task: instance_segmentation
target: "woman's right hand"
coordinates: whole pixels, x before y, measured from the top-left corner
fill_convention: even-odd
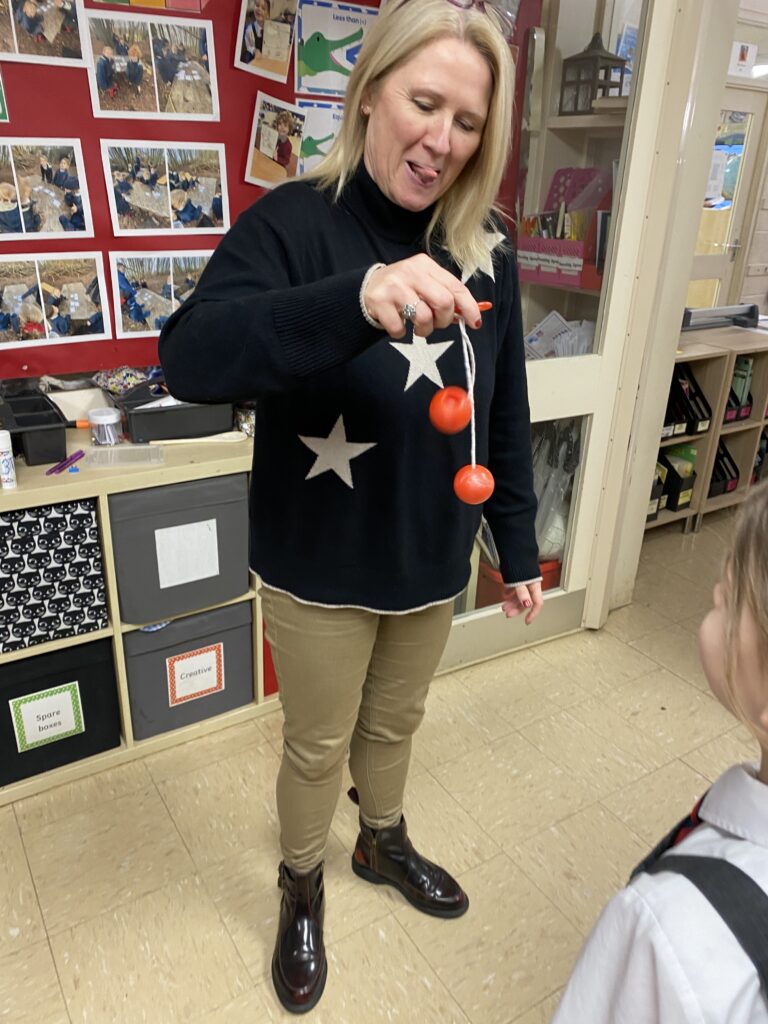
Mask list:
[[[457,312],[471,328],[481,327],[481,314],[476,301],[465,285],[426,254],[418,255],[379,268],[370,276],[364,293],[361,297],[370,316],[381,324],[391,338],[402,338],[406,332],[406,325],[402,315],[403,307],[410,303],[417,308],[413,319],[414,333],[427,338],[435,329],[450,326]]]

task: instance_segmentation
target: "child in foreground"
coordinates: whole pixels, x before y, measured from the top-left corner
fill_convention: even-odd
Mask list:
[[[585,943],[551,1024],[766,1024],[768,1020],[768,911],[768,603],[768,483],[755,488],[743,505],[721,581],[714,589],[714,605],[698,631],[700,659],[714,696],[752,732],[760,747],[760,763],[735,765],[719,777],[696,807],[636,869],[628,886],[611,899]]]

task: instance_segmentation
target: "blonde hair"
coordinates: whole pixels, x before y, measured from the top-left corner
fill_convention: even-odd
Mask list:
[[[345,112],[340,131],[329,153],[315,169],[302,177],[317,180],[321,186],[334,189],[337,198],[363,157],[367,122],[361,111],[364,98],[390,74],[417,55],[420,50],[439,39],[454,38],[473,46],[488,64],[493,79],[488,114],[479,146],[451,187],[438,201],[427,232],[427,247],[433,239],[446,250],[460,267],[475,266],[487,257],[486,231],[495,230],[491,217],[509,155],[514,91],[514,67],[508,46],[492,17],[476,8],[460,9],[445,0],[390,0],[377,17],[367,35],[348,83],[345,100]]]
[[[142,55],[141,47],[135,43],[129,47],[128,52],[128,57],[135,60],[140,60]]]
[[[174,211],[179,211],[183,209],[186,204],[188,197],[186,192],[181,189],[173,189],[170,194],[170,199],[171,205]]]
[[[723,589],[726,614],[725,647],[725,676],[728,695],[734,708],[740,711],[739,717],[749,726],[749,721],[742,711],[737,697],[736,672],[741,621],[745,609],[751,615],[757,630],[760,664],[765,665],[768,682],[768,481],[753,488],[739,510],[736,529],[730,551],[726,559],[724,577],[726,584]]]
[[[0,182],[0,201],[15,203],[17,200],[17,195],[16,190],[13,184],[6,182]]]
[[[33,0],[25,0],[23,7],[23,13],[30,17],[34,16],[37,12],[37,3]]]

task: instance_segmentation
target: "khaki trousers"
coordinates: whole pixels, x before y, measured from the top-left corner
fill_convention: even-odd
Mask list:
[[[398,615],[377,613],[351,608],[330,608],[302,603],[284,593],[263,586],[260,591],[268,641],[271,647],[284,715],[283,754],[277,782],[277,806],[285,865],[303,874],[323,860],[329,830],[340,792],[343,766],[348,754],[351,774],[359,795],[361,818],[372,827],[387,827],[399,823],[413,735],[422,719],[429,686],[448,638],[454,602],[446,602],[419,611]]]

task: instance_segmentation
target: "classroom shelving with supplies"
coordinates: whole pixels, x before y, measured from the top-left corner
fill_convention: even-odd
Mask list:
[[[250,472],[253,444],[249,441],[238,445],[193,443],[165,447],[165,463],[160,471],[155,467],[88,469],[75,475],[45,476],[45,466],[17,466],[18,489],[3,493],[0,515],[76,502],[95,502],[108,625],[95,631],[53,639],[20,649],[0,652],[0,670],[6,687],[12,675],[32,666],[33,660],[77,651],[105,642],[111,646],[119,721],[119,742],[90,756],[81,757],[0,786],[0,806],[215,731],[256,717],[273,708],[276,684],[268,647],[264,638],[260,604],[253,578],[247,578],[247,562],[242,566],[245,585],[229,598],[162,617],[181,630],[196,617],[204,622],[232,616],[248,624],[241,628],[241,640],[252,653],[252,675],[245,684],[247,703],[141,740],[135,737],[132,722],[132,694],[129,683],[132,638],[148,637],[150,633],[139,633],[141,625],[122,613],[121,588],[125,582],[117,554],[115,498],[150,489],[170,493],[174,487],[210,481],[225,483]],[[90,447],[86,430],[71,431],[67,447]],[[94,724],[85,714],[86,729]]]
[[[711,408],[711,422],[707,431],[695,434],[682,433],[660,438],[659,447],[662,452],[677,444],[690,444],[696,449],[696,480],[690,505],[678,511],[663,509],[645,527],[651,528],[680,520],[686,529],[699,529],[704,514],[736,505],[745,498],[754,482],[754,472],[761,436],[768,425],[768,331],[733,326],[682,332],[676,357],[676,364],[685,363],[689,365]],[[729,399],[736,361],[740,355],[752,360],[751,402],[745,403],[734,419],[726,420]],[[713,485],[718,448],[722,443],[735,466],[738,481],[723,490]]]

